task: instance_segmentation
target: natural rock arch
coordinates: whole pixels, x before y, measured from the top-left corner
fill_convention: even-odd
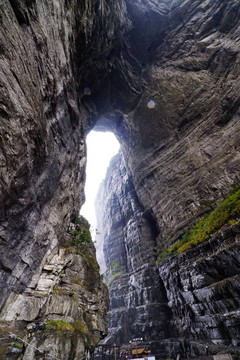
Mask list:
[[[99,125],[112,128],[122,143],[128,170],[131,174],[138,197],[143,207],[154,215],[162,237],[171,232],[167,242],[172,243],[184,232],[192,215],[197,216],[200,205],[207,200],[217,201],[228,192],[232,183],[239,181],[239,2],[235,0],[218,2],[211,0],[202,3],[197,0],[175,1],[152,1],[114,0],[94,2],[78,0],[49,2],[11,0],[1,2],[1,82],[0,87],[1,105],[1,206],[0,213],[1,259],[0,280],[2,295],[0,301],[1,308],[11,292],[20,293],[27,288],[35,288],[48,251],[52,251],[65,235],[69,223],[76,218],[84,197],[83,193],[85,164],[85,134],[102,115]],[[157,103],[154,109],[148,109],[147,104],[151,98]],[[83,95],[86,87],[91,88],[91,95]]]

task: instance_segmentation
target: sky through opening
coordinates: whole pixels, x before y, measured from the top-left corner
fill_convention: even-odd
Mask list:
[[[118,153],[120,145],[114,134],[110,132],[101,132],[91,131],[88,135],[86,140],[87,144],[87,161],[86,174],[85,195],[86,199],[85,203],[82,207],[80,213],[82,215],[88,220],[91,225],[92,229],[96,229],[96,219],[94,203],[100,184],[105,177],[108,166],[111,159],[114,155]],[[95,231],[93,231],[91,236],[95,236]]]

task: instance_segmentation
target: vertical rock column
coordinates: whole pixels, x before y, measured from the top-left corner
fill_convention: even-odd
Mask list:
[[[99,192],[97,203],[99,207],[97,213],[103,215],[98,217],[98,226],[103,232],[98,236],[104,238],[104,252],[107,269],[106,274],[106,279],[109,289],[110,300],[109,319],[109,334],[105,342],[109,343],[126,344],[135,337],[142,337],[146,341],[158,340],[158,346],[161,339],[169,338],[171,329],[171,313],[167,305],[166,293],[156,268],[156,237],[158,233],[155,222],[151,215],[144,212],[139,202],[131,179],[127,172],[121,152],[114,157],[108,170],[106,178]]]

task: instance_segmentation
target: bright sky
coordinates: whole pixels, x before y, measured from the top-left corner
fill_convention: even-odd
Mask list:
[[[80,213],[82,215],[86,218],[94,229],[96,229],[96,222],[95,209],[94,204],[98,189],[100,184],[105,177],[108,166],[111,159],[114,155],[118,153],[120,145],[118,141],[113,133],[107,132],[101,132],[91,131],[88,135],[86,140],[87,144],[87,159],[86,178],[85,193],[86,201],[81,210]],[[96,234],[92,233],[93,237]]]

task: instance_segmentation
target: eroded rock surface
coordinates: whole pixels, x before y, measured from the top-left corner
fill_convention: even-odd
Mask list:
[[[166,339],[173,335],[172,318],[170,309],[167,304],[166,290],[160,281],[156,265],[156,241],[157,231],[154,227],[154,222],[149,213],[143,211],[133,186],[132,179],[128,175],[123,157],[121,153],[113,158],[105,180],[99,192],[98,199],[99,209],[98,226],[102,231],[98,236],[104,238],[104,252],[107,269],[105,280],[108,284],[110,300],[109,317],[110,332],[105,341],[110,343],[127,344],[134,338],[144,337],[145,341],[155,342],[160,339]],[[156,342],[154,347],[158,348]]]
[[[209,0],[205,1],[178,1],[142,2],[128,1],[129,15],[134,25],[130,33],[131,51],[136,54],[142,70],[140,79],[135,73],[135,81],[141,80],[143,85],[141,97],[135,107],[126,114],[117,113],[102,117],[98,127],[113,130],[121,143],[128,171],[130,171],[139,200],[146,210],[153,212],[162,237],[158,246],[173,242],[185,231],[186,227],[206,210],[206,203],[210,201],[215,204],[227,193],[234,182],[239,183],[239,83],[239,60],[240,44],[239,3],[235,1],[225,1],[219,2]],[[148,104],[152,99],[156,106],[149,110]]]
[[[77,13],[73,14],[69,7],[64,8],[62,3],[49,4],[42,2],[33,3],[1,1],[1,146],[1,284],[2,290],[1,307],[10,291],[22,291],[32,281],[32,289],[36,286],[46,253],[49,247],[60,238],[68,226],[70,219],[76,217],[79,205],[79,201],[83,201],[83,186],[80,179],[84,179],[85,156],[84,137],[82,130],[84,124],[80,114],[78,89],[75,79],[76,74],[71,59],[76,51],[75,45],[76,35],[70,23],[76,24]],[[66,17],[61,16],[66,11]]]
[[[122,38],[129,26],[126,14],[126,7],[124,1],[100,1],[97,5],[92,1],[75,0],[37,1],[0,0],[0,7],[0,167],[0,293],[0,307],[3,311],[2,316],[9,321],[25,322],[23,325],[39,318],[46,319],[55,306],[63,306],[61,316],[79,317],[76,309],[79,300],[81,307],[102,307],[100,300],[92,300],[94,289],[89,289],[89,294],[82,305],[79,299],[75,302],[68,297],[60,296],[57,301],[48,291],[56,281],[55,275],[46,269],[49,265],[49,254],[60,253],[61,245],[65,240],[70,223],[75,222],[84,199],[85,165],[86,161],[85,146],[85,133],[87,125],[94,121],[98,111],[90,96],[110,72],[110,57],[112,62],[112,68],[116,67],[115,56],[110,55],[114,49],[116,57],[122,46]],[[71,335],[62,350],[50,350],[55,354],[61,353],[61,358],[66,359],[73,355]],[[85,282],[85,272],[81,258],[73,255],[71,262],[75,264],[75,268],[83,277],[80,281]],[[46,341],[53,347],[59,344],[60,339],[56,334]],[[91,281],[98,287],[100,298],[102,289],[98,283],[98,272],[93,277]],[[33,359],[36,355],[30,346],[26,359]],[[81,355],[85,348],[83,340],[79,338]],[[99,333],[92,342],[96,343],[103,331],[100,325]],[[38,346],[40,340],[33,337],[32,341]],[[96,315],[96,328],[92,333],[93,337],[98,327]],[[17,324],[12,323],[13,332]]]
[[[234,183],[239,185],[239,136],[239,106],[240,42],[239,3],[235,1],[210,1],[181,1],[140,2],[128,1],[128,12],[133,24],[130,34],[130,46],[141,68],[142,95],[137,104],[128,113],[116,112],[101,117],[97,124],[98,129],[112,129],[121,143],[127,171],[131,179],[131,190],[126,182],[120,163],[113,168],[102,196],[103,222],[106,260],[109,266],[115,262],[125,266],[126,274],[115,280],[115,289],[110,289],[111,329],[109,337],[113,340],[122,336],[121,325],[127,322],[132,338],[145,336],[145,324],[134,328],[133,323],[141,323],[136,304],[145,307],[145,322],[151,322],[147,307],[148,299],[137,295],[141,303],[136,303],[132,294],[132,302],[126,303],[131,291],[131,280],[141,267],[150,267],[153,272],[157,269],[153,263],[154,251],[167,247],[181,237],[196,220],[213,209],[228,192]],[[171,355],[171,348],[176,353],[187,351],[187,344],[183,340],[191,338],[192,355],[207,354],[206,343],[210,340],[212,352],[224,351],[223,346],[239,349],[239,337],[236,317],[239,307],[239,293],[237,273],[234,269],[239,268],[239,260],[236,256],[238,241],[232,232],[229,239],[224,236],[210,241],[207,245],[200,247],[194,262],[191,251],[181,257],[159,265],[159,276],[150,292],[157,286],[165,300],[167,315],[166,328],[171,330],[167,340],[156,315],[156,329],[159,325],[158,339],[165,339],[164,347],[159,341],[158,349],[165,349],[165,356]],[[142,213],[152,217],[147,226],[154,230],[153,235],[140,235],[136,238],[136,228],[139,234],[139,221],[134,210],[128,218],[125,214],[132,202],[124,192],[132,194],[137,198]],[[229,240],[232,244],[225,259],[234,259],[233,277],[227,275],[226,262],[222,256],[228,247]],[[126,250],[132,239],[133,252]],[[209,280],[208,266],[215,275]],[[196,284],[198,278],[203,280],[199,290]],[[152,301],[158,303],[161,298],[158,294]],[[126,264],[136,263],[136,268],[126,267]],[[202,266],[196,269],[197,256]],[[133,317],[127,315],[132,306]],[[201,314],[195,312],[203,306]],[[137,287],[133,293],[140,294]],[[139,275],[142,285],[145,280]],[[229,311],[232,303],[233,312]],[[212,265],[207,262],[210,257]],[[206,305],[205,294],[208,300]]]
[[[76,218],[83,200],[83,191],[85,175],[85,137],[86,121],[90,122],[98,112],[89,97],[110,70],[107,58],[113,48],[117,51],[121,46],[121,38],[129,25],[126,19],[126,9],[123,1],[102,1],[95,7],[92,2],[79,0],[47,2],[31,1],[9,1],[0,1],[1,13],[0,58],[1,64],[1,112],[1,211],[1,275],[0,279],[2,288],[1,307],[11,290],[21,292],[41,269],[43,260],[48,248],[53,241],[61,239],[71,220]],[[96,72],[100,76],[97,82]],[[112,28],[105,26],[112,23]]]
[[[78,359],[90,354],[103,336],[107,334],[106,312],[108,307],[108,292],[106,286],[102,283],[95,258],[95,250],[93,244],[88,244],[87,252],[71,245],[66,240],[66,247],[56,247],[48,251],[46,260],[35,288],[27,288],[23,293],[19,294],[12,292],[1,311],[0,332],[2,341],[0,359],[18,359],[31,360],[39,358]]]
[[[239,21],[240,5],[238,0],[183,0],[136,1],[132,0],[58,0],[54,1],[24,0],[0,0],[0,168],[0,203],[0,284],[1,290],[0,307],[5,309],[4,316],[27,316],[31,318],[38,316],[39,300],[32,300],[35,304],[29,309],[23,306],[20,313],[16,315],[9,302],[20,304],[43,280],[49,254],[58,253],[71,222],[75,221],[84,198],[83,190],[85,175],[85,134],[98,122],[98,129],[113,130],[121,142],[126,164],[125,170],[120,167],[128,190],[133,186],[130,197],[125,189],[118,197],[122,200],[114,207],[112,216],[117,218],[118,225],[113,236],[115,249],[108,251],[108,263],[113,263],[118,250],[121,256],[118,260],[123,272],[139,273],[140,284],[133,275],[133,286],[141,288],[140,293],[135,289],[129,302],[141,307],[141,293],[149,292],[151,298],[154,286],[144,284],[145,277],[154,278],[159,275],[154,265],[155,251],[174,242],[196,218],[205,213],[227,193],[233,183],[239,183],[239,72]],[[156,306],[167,306],[167,295],[162,293],[163,282],[156,284]],[[140,328],[148,321],[139,309]],[[123,236],[130,248],[124,250],[124,241],[116,242]],[[130,294],[129,280],[126,279],[126,292]],[[45,281],[50,286],[53,280],[50,275]],[[175,315],[174,310],[169,317],[170,324]],[[133,328],[138,330],[138,323],[133,320]],[[69,353],[69,344],[66,344],[65,354]],[[126,255],[132,251],[133,261]],[[152,318],[151,312],[147,306],[147,314]],[[106,228],[110,239],[110,229]]]
[[[240,284],[239,280],[240,259],[239,255],[240,237],[240,231],[239,226],[229,229],[227,227],[212,238],[204,243],[180,256],[170,260],[166,261],[159,265],[159,274],[164,284],[167,293],[168,303],[173,312],[174,321],[180,335],[183,335],[193,341],[192,347],[197,345],[193,340],[202,342],[202,346],[209,347],[209,352],[216,350],[218,346],[220,351],[229,346],[237,359],[240,353],[239,310],[240,305],[239,290]]]
[[[208,241],[181,255],[162,261],[158,264],[156,243],[157,231],[153,232],[153,222],[149,214],[143,210],[136,195],[132,180],[127,174],[122,154],[118,154],[112,161],[102,188],[99,193],[98,204],[99,224],[102,230],[101,234],[104,239],[104,252],[107,268],[105,279],[109,289],[110,300],[109,317],[109,334],[105,341],[109,343],[118,343],[128,345],[130,339],[143,338],[143,345],[139,342],[139,346],[147,346],[162,359],[170,357],[176,358],[177,354],[195,356],[222,353],[232,353],[234,359],[238,359],[240,352],[239,313],[240,302],[239,293],[239,272],[240,268],[239,245],[239,226],[231,227],[227,226],[220,232]]]

